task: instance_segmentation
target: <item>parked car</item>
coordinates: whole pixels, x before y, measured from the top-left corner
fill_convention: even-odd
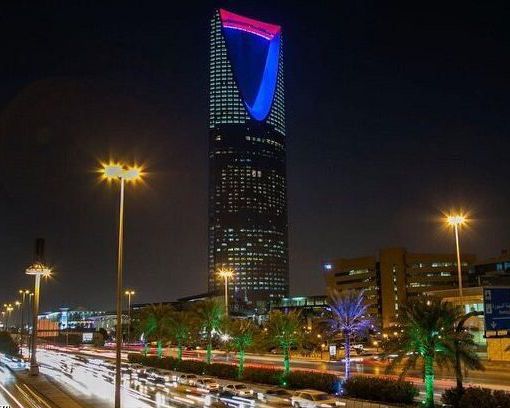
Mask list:
[[[291,397],[295,394],[285,389],[277,388],[275,389],[269,389],[264,392],[258,395],[258,399],[264,402],[269,404],[284,405],[291,405]]]
[[[337,399],[330,395],[321,391],[305,389],[306,390],[297,391],[291,398],[291,403],[294,408],[332,408],[338,406],[345,405],[340,403]]]
[[[193,386],[195,385],[197,380],[198,380],[198,376],[194,374],[183,374],[178,378],[177,382],[180,384],[185,385],[189,385]]]
[[[250,388],[244,384],[238,383],[231,383],[233,384],[228,384],[223,386],[223,391],[232,395],[245,397],[250,396],[252,396],[254,393],[253,389]]]
[[[215,379],[209,378],[198,378],[200,379],[196,380],[195,384],[198,388],[210,391],[218,391],[220,387],[219,383],[214,380]]]

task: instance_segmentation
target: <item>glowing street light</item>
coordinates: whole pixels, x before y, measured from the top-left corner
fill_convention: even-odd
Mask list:
[[[463,296],[462,273],[461,261],[460,254],[459,235],[459,231],[460,227],[466,224],[467,220],[466,216],[461,213],[456,214],[451,214],[446,216],[446,221],[448,225],[454,229],[455,238],[456,244],[457,266],[458,277],[459,295],[461,297]]]
[[[27,289],[21,289],[17,292],[21,295],[21,332],[20,330],[21,336],[21,343],[23,344],[24,321],[24,314],[25,300],[26,296],[31,292]]]
[[[109,163],[103,165],[100,171],[102,178],[108,181],[120,181],[120,187],[119,221],[118,242],[116,302],[116,361],[115,384],[115,408],[120,408],[121,404],[121,358],[122,336],[122,296],[123,260],[124,198],[124,190],[126,182],[130,182],[135,183],[142,180],[143,172],[141,167],[136,166],[127,166],[121,163]]]
[[[235,275],[234,274],[233,270],[229,269],[220,269],[218,273],[218,275],[224,279],[225,303],[225,311],[227,318],[229,313],[228,302],[228,279],[233,277]]]
[[[131,298],[134,294],[135,296],[135,291],[130,289],[125,291],[125,294],[128,298],[128,321],[127,334],[127,338],[128,344],[130,340],[130,336],[131,316]]]
[[[35,276],[32,323],[31,352],[31,359],[29,373],[31,375],[38,375],[39,369],[36,358],[37,342],[37,331],[39,307],[40,287],[40,281],[41,277],[49,277],[51,274],[51,269],[41,262],[39,260],[27,268],[25,272],[26,274]]]

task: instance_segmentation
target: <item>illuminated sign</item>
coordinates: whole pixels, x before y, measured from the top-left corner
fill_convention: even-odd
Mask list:
[[[281,26],[258,21],[220,9],[220,16],[228,55],[239,90],[246,108],[252,118],[258,121],[264,120],[269,114],[274,97],[277,81],[281,40]]]
[[[483,288],[484,315],[485,323],[485,331],[510,330],[510,287],[493,287],[491,288]]]

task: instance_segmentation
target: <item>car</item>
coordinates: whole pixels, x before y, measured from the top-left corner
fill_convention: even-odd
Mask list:
[[[218,391],[220,387],[219,383],[214,380],[215,379],[209,378],[198,378],[200,379],[196,380],[195,384],[198,388],[210,391]]]
[[[179,376],[177,382],[180,384],[185,385],[189,385],[193,386],[195,385],[197,380],[198,380],[198,376],[194,374],[181,374],[183,375]]]
[[[291,403],[294,408],[331,408],[344,405],[334,397],[328,394],[321,391],[305,389],[306,390],[297,391],[291,398]]]
[[[277,388],[275,389],[269,389],[262,393],[258,394],[258,398],[262,401],[269,404],[282,405],[291,405],[291,397],[295,394],[285,389]]]
[[[227,384],[222,387],[224,392],[229,393],[232,395],[237,396],[247,397],[248,396],[252,396],[254,393],[253,389],[251,389],[244,384],[237,383],[233,383],[231,384]]]

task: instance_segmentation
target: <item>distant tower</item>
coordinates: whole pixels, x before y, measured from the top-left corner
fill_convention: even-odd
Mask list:
[[[229,284],[229,295],[234,305],[248,302],[247,308],[264,308],[268,301],[287,296],[289,286],[285,127],[282,34],[280,26],[251,19],[222,9],[216,11],[211,21],[210,46],[209,117],[209,292],[220,292],[223,284],[216,273],[219,268],[230,268],[236,273]]]

